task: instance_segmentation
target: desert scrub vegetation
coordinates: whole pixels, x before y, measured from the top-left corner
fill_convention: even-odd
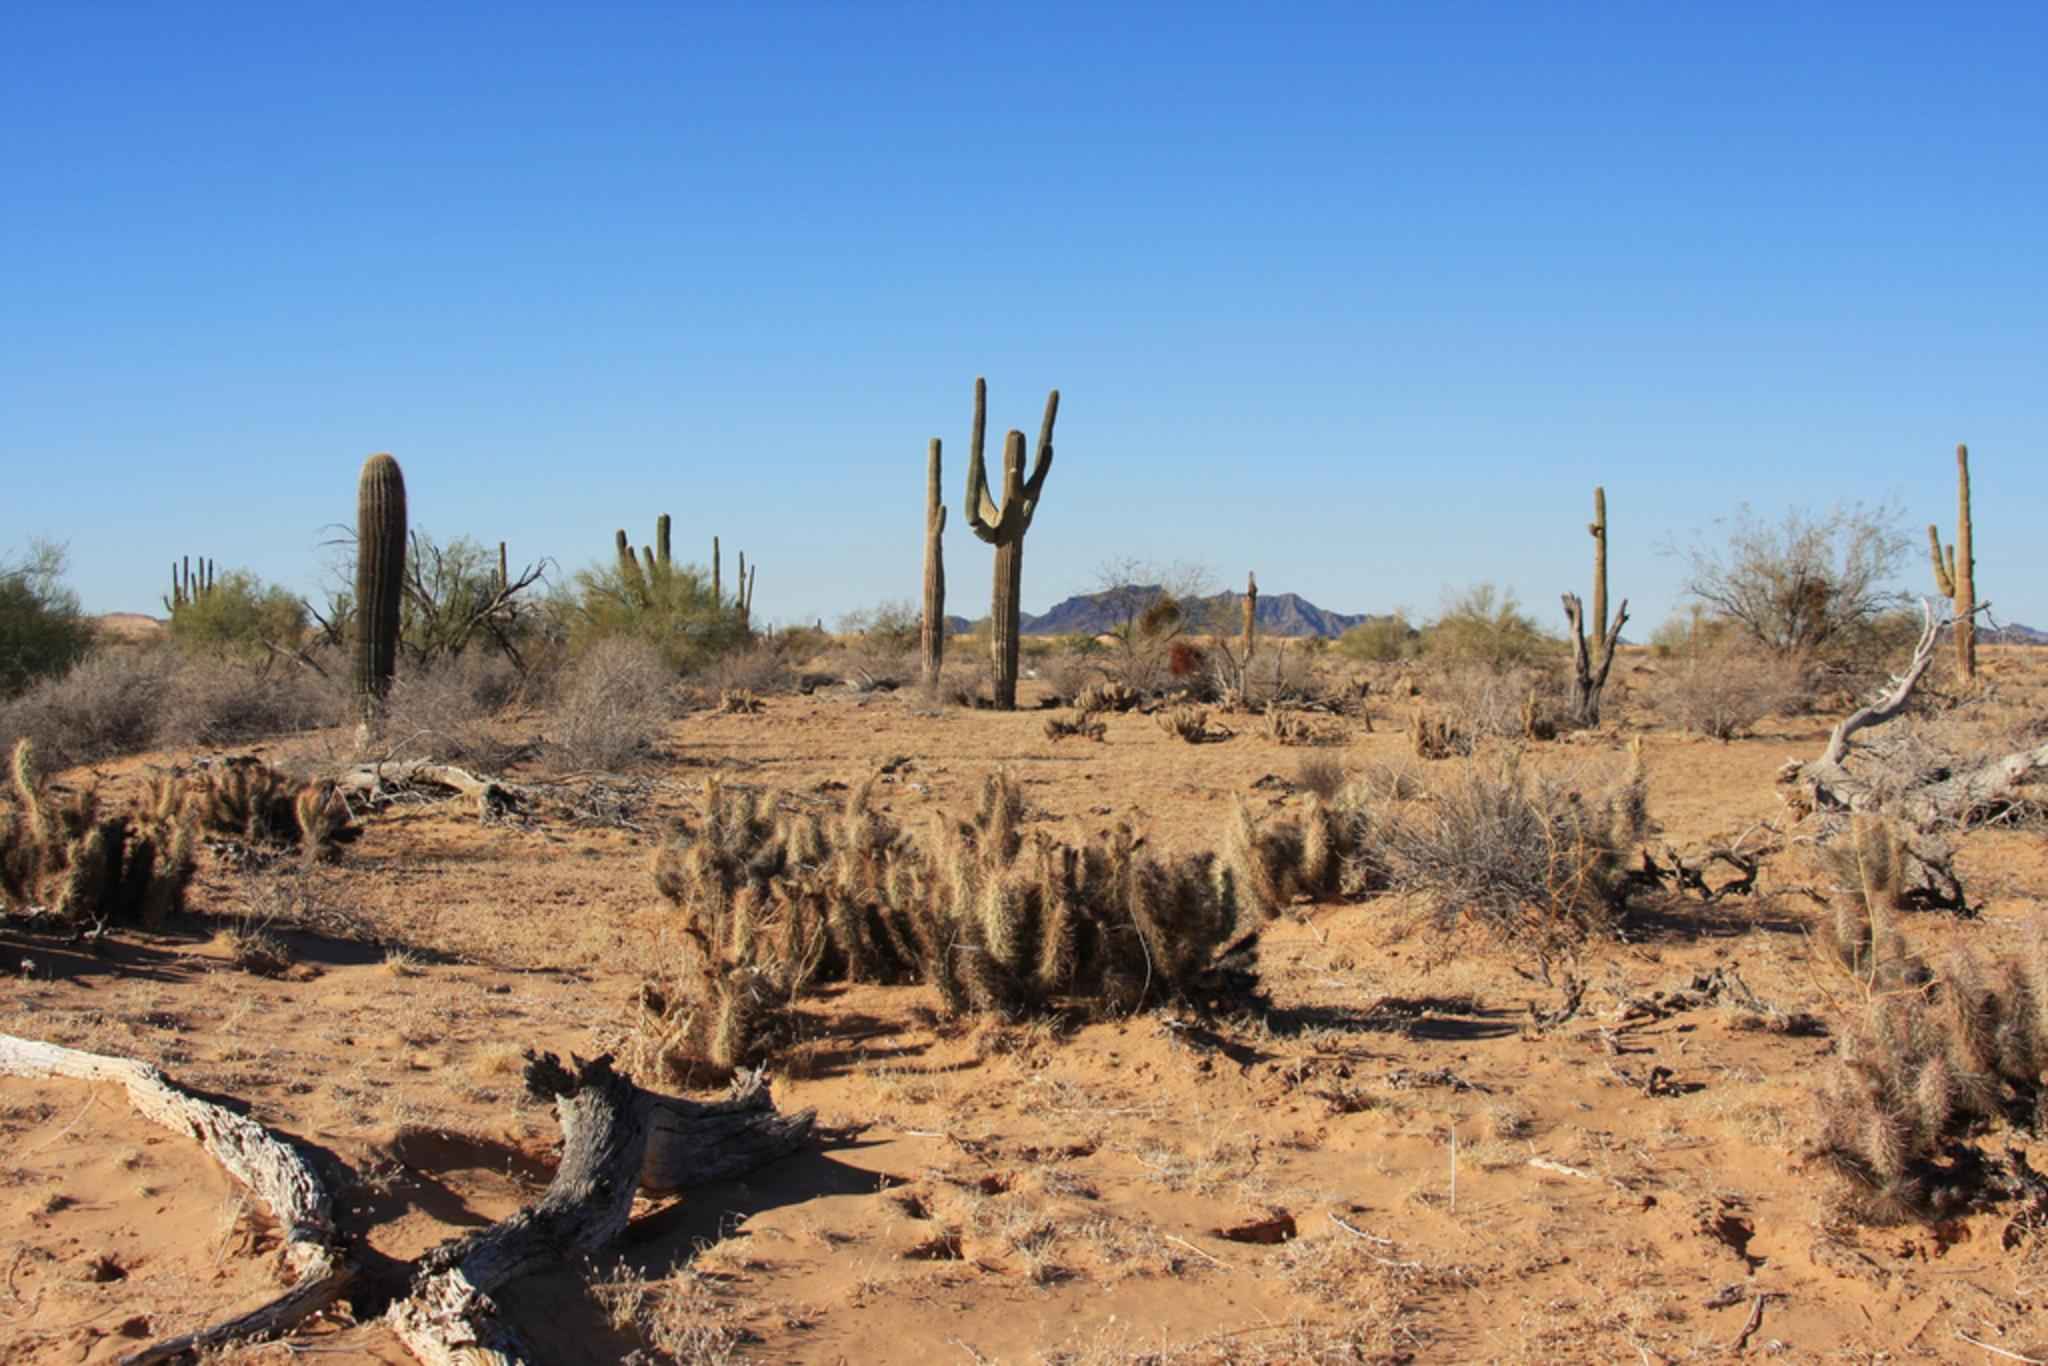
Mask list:
[[[1479,666],[1497,673],[1534,665],[1554,666],[1562,657],[1562,642],[1542,629],[1533,617],[1522,610],[1514,593],[1486,582],[1453,599],[1421,635],[1421,650],[1432,661],[1451,667]]]
[[[1397,818],[1383,820],[1371,845],[1383,862],[1385,883],[1391,890],[1423,896],[1439,926],[1473,923],[1498,940],[1549,962],[1592,934],[1610,932],[1621,920],[1630,883],[1625,864],[1646,831],[1646,773],[1638,746],[1620,773],[1531,771],[1517,750],[1471,763],[1432,788],[1426,801],[1411,801]]]
[[[488,772],[500,771],[529,752],[530,744],[508,737],[507,712],[538,695],[546,680],[521,671],[510,659],[494,651],[472,650],[439,659],[434,664],[399,672],[385,700],[385,738],[390,749],[407,757],[458,763]]]
[[[1361,663],[1393,663],[1413,658],[1422,651],[1421,634],[1410,624],[1406,612],[1398,610],[1391,615],[1373,617],[1349,629],[1337,640],[1335,648],[1344,658]]]
[[[1838,900],[1824,937],[1862,999],[1843,1033],[1837,1064],[1818,1091],[1819,1131],[1814,1151],[1840,1180],[1835,1202],[1840,1215],[1881,1225],[1952,1217],[1991,1199],[2018,1193],[2027,1173],[2015,1164],[2002,1168],[1966,1139],[2000,1121],[2040,1133],[2048,1124],[2048,931],[2037,914],[2020,948],[1989,963],[1967,947],[1956,951],[1933,971],[1911,950],[1897,928],[1899,868],[1905,856],[1895,833],[1874,817],[1859,815],[1844,865],[1853,864],[1857,878]]]
[[[209,577],[201,588],[173,599],[168,626],[170,638],[187,650],[197,653],[263,659],[277,653],[290,655],[302,646],[308,623],[308,610],[301,600],[283,587],[264,583],[259,577],[245,570],[231,570],[215,578]]]
[[[1220,852],[1157,858],[1127,826],[1075,846],[1025,833],[1022,792],[1005,773],[988,777],[973,811],[914,838],[876,807],[872,781],[854,790],[837,810],[820,811],[795,799],[707,784],[699,828],[677,832],[656,855],[656,889],[679,913],[643,999],[643,1053],[675,1073],[701,1062],[724,1070],[758,1060],[788,1034],[787,1007],[814,984],[843,980],[931,986],[951,1014],[987,1013],[1011,1019],[1061,1010],[1120,1015],[1174,1000],[1199,1006],[1242,998],[1253,988],[1257,930],[1295,890],[1334,882],[1343,859],[1335,821],[1266,829],[1241,808]]]
[[[1697,734],[1724,741],[1746,734],[1764,717],[1787,710],[1801,694],[1802,667],[1799,660],[1769,653],[1742,639],[1725,638],[1715,643],[1688,650],[1670,667],[1671,677],[1666,693],[1672,720]]]
[[[77,597],[63,582],[65,562],[62,548],[46,542],[35,544],[23,558],[0,562],[0,700],[20,693],[37,679],[64,673],[87,655],[94,642],[94,627],[82,614]]]
[[[105,813],[93,787],[62,789],[48,783],[38,764],[32,741],[21,739],[11,749],[8,765],[8,807],[0,831],[0,890],[11,913],[49,920],[72,929],[87,929],[120,920],[154,927],[181,910],[194,867],[197,814],[176,800],[157,801],[135,813]]]
[[[549,719],[547,760],[557,771],[615,771],[651,750],[676,712],[675,676],[662,650],[651,642],[629,636],[598,639],[561,677]]]

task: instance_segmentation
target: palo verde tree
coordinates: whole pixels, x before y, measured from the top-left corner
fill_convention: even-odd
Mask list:
[[[1011,429],[1004,440],[1002,500],[999,506],[990,496],[983,456],[986,397],[985,379],[977,377],[966,490],[966,516],[976,536],[996,547],[991,620],[991,652],[994,671],[994,706],[1000,710],[1014,710],[1018,675],[1022,552],[1024,537],[1032,522],[1053,458],[1052,440],[1060,394],[1056,388],[1048,395],[1031,474],[1025,477],[1025,439],[1022,431]]]

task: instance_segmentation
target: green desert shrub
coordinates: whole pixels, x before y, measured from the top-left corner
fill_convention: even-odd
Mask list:
[[[1534,617],[1522,611],[1515,594],[1486,582],[1453,600],[1421,634],[1422,651],[1433,661],[1453,666],[1481,666],[1501,673],[1511,668],[1553,664],[1561,657],[1562,643],[1540,627]]]
[[[1356,662],[1389,663],[1411,658],[1421,652],[1421,638],[1404,613],[1398,612],[1389,616],[1373,617],[1346,631],[1336,642],[1337,652]]]
[[[307,633],[308,613],[303,601],[281,586],[269,585],[247,570],[231,570],[219,576],[210,588],[174,605],[169,624],[171,638],[191,652],[262,659],[280,651],[288,654],[301,646]]]
[[[707,574],[695,566],[673,565],[650,578],[638,570],[629,578],[620,566],[604,566],[579,572],[567,589],[553,597],[549,607],[574,655],[579,658],[602,642],[621,638],[641,641],[656,649],[672,674],[693,673],[752,638],[730,603],[715,602]]]
[[[40,542],[22,560],[0,563],[0,700],[20,694],[38,679],[62,675],[86,656],[94,644],[94,625],[83,615],[76,595],[63,583],[64,557],[60,547]]]

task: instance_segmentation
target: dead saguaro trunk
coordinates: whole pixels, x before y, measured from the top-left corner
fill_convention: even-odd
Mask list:
[[[665,1192],[743,1174],[800,1148],[809,1139],[813,1113],[778,1114],[758,1074],[748,1075],[725,1102],[702,1104],[647,1092],[612,1070],[610,1058],[571,1059],[572,1071],[551,1054],[527,1054],[525,1076],[529,1096],[554,1100],[563,1136],[563,1159],[541,1201],[496,1225],[443,1243],[418,1259],[409,1295],[392,1306],[385,1320],[416,1358],[427,1363],[512,1363],[537,1359],[499,1317],[490,1295],[520,1277],[562,1260],[601,1253],[625,1233],[636,1191]]]
[[[231,1320],[141,1348],[121,1359],[125,1366],[180,1360],[236,1340],[269,1337],[286,1332],[343,1297],[358,1269],[340,1248],[332,1222],[330,1197],[302,1152],[255,1122],[182,1088],[150,1064],[131,1059],[88,1053],[38,1041],[0,1034],[0,1075],[64,1078],[122,1085],[135,1111],[161,1127],[197,1140],[210,1156],[263,1203],[283,1234],[282,1258],[293,1284],[276,1298]]]
[[[945,639],[945,584],[942,538],[947,512],[941,493],[942,463],[941,438],[933,437],[929,443],[928,464],[921,641],[923,686],[928,695],[939,687]]]
[[[1948,549],[1945,561],[1937,527],[1930,523],[1928,532],[1938,590],[1951,602],[1959,674],[1969,682],[1976,678],[1975,588],[1971,508],[1967,445],[1958,444],[1956,451],[1958,471],[1958,520],[1955,543]]]
[[[1619,636],[1628,618],[1628,600],[1622,599],[1610,624],[1606,618],[1607,582],[1607,524],[1604,488],[1595,487],[1595,520],[1587,526],[1595,542],[1593,598],[1595,625],[1590,643],[1585,628],[1583,603],[1574,593],[1562,594],[1562,604],[1569,623],[1574,660],[1572,707],[1574,716],[1581,725],[1592,726],[1599,724],[1601,694],[1609,674]]]
[[[967,477],[966,515],[975,535],[996,547],[991,618],[991,649],[994,672],[994,706],[999,710],[1014,710],[1018,672],[1022,552],[1024,536],[1032,523],[1053,458],[1052,438],[1059,400],[1059,390],[1049,391],[1031,475],[1025,476],[1025,439],[1022,432],[1013,429],[1005,436],[1003,493],[1000,506],[990,497],[983,455],[986,399],[986,380],[977,378]]]
[[[1243,605],[1242,658],[1244,670],[1249,671],[1254,652],[1256,635],[1256,611],[1258,592],[1255,573],[1248,572],[1247,585]]]

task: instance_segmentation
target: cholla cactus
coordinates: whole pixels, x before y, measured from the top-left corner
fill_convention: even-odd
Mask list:
[[[0,900],[20,910],[40,911],[74,927],[117,921],[138,921],[154,927],[181,907],[193,868],[195,815],[177,804],[146,808],[136,818],[126,814],[102,815],[95,792],[87,787],[60,797],[52,793],[36,765],[32,745],[25,737],[16,744],[9,761],[13,806],[0,830]]]

